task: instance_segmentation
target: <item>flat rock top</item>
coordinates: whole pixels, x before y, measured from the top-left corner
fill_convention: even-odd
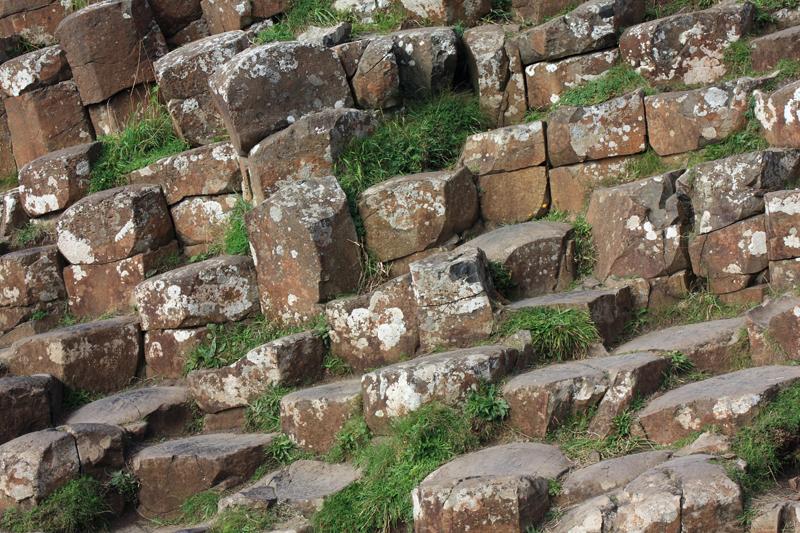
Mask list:
[[[392,372],[410,370],[425,366],[457,362],[461,360],[466,361],[472,358],[483,359],[489,357],[499,357],[510,348],[500,345],[487,345],[455,350],[443,353],[414,358],[414,359],[393,364],[376,370],[364,375],[379,375]]]
[[[734,318],[703,322],[687,325],[677,326],[651,332],[634,339],[618,347],[613,353],[617,354],[650,350],[657,351],[671,351],[684,349],[706,344],[737,334],[745,324],[743,316]]]
[[[294,402],[306,400],[311,401],[324,399],[327,400],[345,400],[361,394],[361,378],[354,378],[346,380],[298,390],[284,396],[287,402]]]
[[[319,498],[341,490],[361,477],[360,471],[348,464],[332,464],[321,461],[305,460],[299,460],[280,470],[270,473],[253,487],[264,486],[274,487],[276,497],[281,500],[297,500]]]
[[[746,314],[747,321],[756,324],[767,326],[773,317],[793,309],[796,315],[800,316],[800,298],[788,294],[774,300],[764,302],[763,304],[748,311]]]
[[[255,447],[268,445],[276,434],[242,434],[220,433],[218,434],[200,435],[167,441],[144,448],[133,458],[136,463],[153,459],[168,459],[173,460],[181,457],[186,458],[194,457],[201,459],[220,459],[246,449]]]
[[[101,399],[84,406],[77,410],[68,417],[65,423],[69,424],[82,423],[99,423],[115,425],[124,425],[142,420],[155,411],[167,406],[185,403],[190,400],[188,389],[184,387],[174,386],[165,386],[163,387],[149,387],[124,391]]]
[[[604,296],[615,296],[621,289],[592,289],[550,294],[518,301],[509,306],[508,309],[515,310],[537,307],[556,306],[560,305],[567,306],[579,306],[588,304]]]
[[[23,390],[28,391],[32,389],[44,389],[52,382],[54,382],[54,378],[47,374],[37,374],[28,376],[12,376],[0,377],[0,395],[8,394],[16,391]]]
[[[105,320],[101,320],[68,326],[56,329],[18,340],[14,345],[25,343],[31,340],[44,341],[53,341],[75,337],[79,338],[85,336],[105,332],[114,332],[126,328],[127,326],[140,324],[138,316],[124,316]]]
[[[463,246],[470,246],[483,249],[489,256],[495,255],[503,251],[509,252],[522,245],[546,239],[562,239],[572,230],[572,226],[566,223],[543,221],[533,221],[519,224],[504,226],[479,236],[467,242]]]
[[[506,386],[510,388],[517,386],[541,386],[562,381],[589,377],[600,378],[607,372],[621,370],[632,370],[662,359],[658,355],[648,352],[628,354],[594,358],[557,364],[553,364],[521,374],[508,381]]]

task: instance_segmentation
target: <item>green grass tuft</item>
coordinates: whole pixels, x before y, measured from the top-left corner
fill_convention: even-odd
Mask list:
[[[330,462],[340,462],[351,459],[356,456],[368,446],[372,436],[362,414],[350,418],[343,426],[341,430],[337,433],[334,446],[329,451],[325,459]]]
[[[587,106],[596,105],[643,87],[648,92],[652,92],[646,79],[631,67],[624,64],[614,66],[602,75],[579,86],[569,89],[562,94],[557,104],[559,106]]]
[[[464,406],[464,413],[471,418],[473,430],[484,440],[491,438],[499,427],[498,423],[507,418],[510,407],[506,400],[500,394],[500,390],[497,385],[489,383],[481,383],[478,390],[471,392]]]
[[[41,245],[46,242],[52,242],[55,238],[55,228],[54,224],[45,222],[37,222],[29,221],[22,227],[13,231],[11,237],[11,242],[14,247],[19,248],[27,248]]]
[[[64,387],[62,405],[66,411],[72,411],[103,397],[102,394],[81,389],[75,389],[71,387]]]
[[[495,289],[506,296],[515,288],[516,284],[513,282],[511,272],[506,266],[499,262],[495,261],[489,261],[489,270]]]
[[[255,400],[251,401],[246,411],[246,429],[249,431],[255,431],[268,433],[275,432],[280,430],[280,402],[282,397],[294,390],[288,387],[277,385],[271,386]]]
[[[16,173],[11,174],[11,175],[0,178],[0,192],[4,192],[15,188],[19,186],[18,177]]]
[[[574,258],[576,265],[576,272],[578,280],[591,276],[596,262],[596,251],[591,230],[591,226],[586,219],[584,215],[579,215],[570,220],[570,214],[559,211],[552,211],[540,220],[560,222],[568,222],[572,224],[574,232]]]
[[[352,374],[353,370],[345,361],[344,359],[335,356],[329,353],[325,357],[323,363],[324,368],[329,375],[336,376],[343,376]]]
[[[249,237],[245,221],[245,215],[254,208],[250,203],[239,197],[232,211],[228,220],[227,225],[222,235],[210,247],[207,256],[223,254],[232,255],[250,255],[250,249]]]
[[[535,354],[540,359],[551,361],[560,361],[583,357],[590,345],[601,340],[598,332],[588,313],[583,310],[566,308],[536,307],[516,311],[509,314],[500,325],[497,335],[504,337],[523,330],[529,331],[532,337],[532,343]]]
[[[227,509],[217,516],[209,532],[210,533],[261,533],[265,531],[270,531],[289,513],[280,506],[273,507],[267,510],[257,509],[252,509],[245,507],[239,506]]]

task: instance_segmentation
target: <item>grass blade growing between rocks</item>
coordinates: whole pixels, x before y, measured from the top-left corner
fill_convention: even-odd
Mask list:
[[[571,219],[569,213],[558,211],[551,211],[540,220],[571,223],[574,231],[574,256],[576,267],[577,278],[582,279],[591,276],[596,262],[596,251],[591,231],[591,226],[586,219],[584,215],[579,215]]]
[[[503,337],[514,334],[519,331],[529,331],[532,337],[532,344],[534,352],[539,359],[550,361],[562,361],[570,359],[582,358],[590,345],[600,340],[597,329],[587,311],[567,308],[563,309],[547,307],[536,307],[516,311],[509,314],[500,325],[497,335]]]

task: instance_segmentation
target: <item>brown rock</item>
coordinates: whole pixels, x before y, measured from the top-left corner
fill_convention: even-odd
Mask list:
[[[88,423],[60,426],[58,429],[71,435],[75,440],[82,474],[89,475],[102,480],[108,480],[113,472],[119,471],[125,467],[125,447],[126,443],[124,430],[114,425]]]
[[[546,160],[546,155],[544,128],[542,122],[533,122],[510,126],[475,134],[468,137],[461,155],[460,162],[473,173],[479,176],[490,174],[513,171],[544,164]]]
[[[753,69],[757,71],[767,71],[776,67],[779,61],[784,60],[796,60],[800,59],[800,27],[795,26],[776,32],[765,35],[751,40],[750,44],[752,63]]]
[[[11,136],[8,126],[8,122],[4,104],[0,100],[0,175],[5,176],[11,176],[16,172],[17,168],[13,152]]]
[[[256,20],[269,18],[284,11],[290,6],[286,0],[202,0],[201,5],[204,17],[207,21],[210,33],[215,34],[235,30],[244,29]]]
[[[161,377],[171,379],[178,379],[183,377],[188,356],[195,348],[205,340],[207,331],[205,327],[190,329],[168,329],[146,331],[144,338],[144,355],[146,363],[146,377]]]
[[[797,116],[800,109],[800,95],[796,96],[797,91],[800,86],[800,81],[787,84],[768,95],[761,91],[754,91],[755,105],[755,115],[761,125],[764,136],[770,145],[800,148],[800,122],[791,118]]]
[[[201,0],[149,0],[155,18],[164,35],[169,37],[173,36],[183,29],[191,23],[202,17]]]
[[[594,189],[615,183],[619,178],[627,176],[629,164],[636,156],[612,158],[549,169],[548,174],[551,209],[573,215],[583,214],[588,206],[589,199]]]
[[[61,409],[62,386],[56,379],[48,375],[35,375],[16,377],[0,377],[0,408],[4,414],[4,422],[0,429],[0,445],[25,434],[51,427],[59,413]]]
[[[465,2],[458,0],[426,0],[422,1],[410,0],[402,0],[403,7],[413,15],[422,19],[427,20],[434,24],[452,25],[460,22],[466,25],[473,25],[491,10],[491,3],[485,0],[480,0],[476,2]]]
[[[619,52],[615,48],[598,52],[564,59],[554,62],[539,62],[528,66],[525,70],[528,106],[532,109],[545,109],[558,102],[562,93],[569,89],[583,84],[601,76],[618,62]]]
[[[22,206],[20,198],[20,188],[18,187],[0,194],[0,237],[10,237],[12,232],[25,226],[28,222],[28,218]]]
[[[332,49],[340,61],[345,72],[347,79],[350,80],[355,74],[361,57],[368,44],[373,40],[370,38],[363,38],[334,46]]]
[[[59,0],[39,0],[25,1],[7,1],[0,9],[0,37],[14,37],[18,36],[36,46],[48,46],[56,43],[55,31],[58,25],[68,12],[68,6]]]
[[[61,271],[62,262],[55,245],[25,249],[0,256],[0,307],[20,307],[29,306],[51,302],[61,299],[65,296],[64,284],[61,277]]]
[[[789,295],[785,295],[774,300],[768,300],[760,306],[748,311],[746,315],[746,323],[750,346],[750,355],[754,365],[759,366],[794,360],[798,355],[800,343],[798,324],[800,320],[800,299]]]
[[[394,42],[394,52],[399,69],[400,87],[403,97],[407,99],[424,99],[452,88],[458,60],[458,38],[452,28],[435,27],[433,28],[418,28],[400,31],[392,34]]]
[[[777,290],[792,290],[800,281],[800,258],[781,261],[770,261],[769,268],[769,272],[770,286]]]
[[[481,214],[484,221],[495,224],[514,224],[527,221],[545,214],[549,205],[547,171],[546,167],[541,166],[510,172],[478,176],[478,184],[480,199]]]
[[[15,97],[27,92],[71,79],[71,72],[64,53],[60,46],[57,45],[36,50],[7,61],[0,66],[0,91],[3,97]]]
[[[372,39],[367,45],[360,57],[357,68],[351,79],[355,100],[359,107],[370,109],[387,109],[398,105],[401,101],[399,68],[394,51],[394,41],[388,37]]]
[[[210,35],[207,23],[204,18],[201,18],[192,22],[173,36],[167,38],[167,44],[173,49],[209,36]]]
[[[351,34],[352,26],[350,22],[344,21],[331,26],[322,27],[318,26],[310,26],[297,37],[298,41],[314,44],[324,47],[333,47],[349,40]]]
[[[118,134],[131,124],[152,116],[156,111],[158,100],[154,98],[153,85],[149,83],[143,83],[122,91],[116,94],[104,102],[87,106],[92,125],[97,136]]]
[[[213,196],[196,196],[184,199],[170,208],[172,219],[178,239],[183,246],[187,246],[212,243],[221,239],[228,227],[230,219],[240,200],[238,195],[234,194]]]
[[[770,261],[776,261],[794,258],[800,256],[800,215],[800,193],[796,190],[770,192],[764,195],[765,211],[765,220],[768,254]]]

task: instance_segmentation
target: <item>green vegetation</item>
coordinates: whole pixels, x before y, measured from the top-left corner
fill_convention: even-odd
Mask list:
[[[328,374],[334,376],[342,376],[351,374],[354,370],[341,358],[328,353],[324,359],[323,366]]]
[[[36,310],[31,315],[29,320],[36,321],[42,320],[48,316],[48,312],[45,310]]]
[[[99,530],[105,527],[112,513],[104,498],[106,490],[100,482],[90,477],[84,476],[71,481],[48,497],[39,505],[29,510],[14,508],[7,510],[0,519],[0,528],[15,533],[38,531],[46,533],[82,533]]]
[[[668,390],[687,383],[704,379],[708,377],[704,372],[696,370],[695,366],[693,361],[680,351],[673,351],[668,354],[670,361],[670,365],[664,375],[661,388]]]
[[[690,293],[682,300],[664,309],[648,313],[639,319],[642,327],[639,331],[657,329],[673,326],[691,324],[713,320],[732,318],[739,315],[745,310],[744,306],[723,303],[718,296],[710,292],[704,290]]]
[[[15,173],[8,176],[0,178],[0,192],[4,192],[17,187],[19,184],[18,178],[16,173]]]
[[[224,232],[215,241],[210,247],[208,253],[203,255],[203,259],[216,255],[222,254],[233,255],[250,255],[249,238],[245,220],[245,215],[254,208],[250,203],[239,197],[231,213]]]
[[[559,211],[550,211],[542,220],[561,222],[568,222],[572,224],[574,232],[574,257],[576,265],[576,270],[577,278],[581,279],[592,275],[596,259],[596,251],[591,231],[591,226],[586,219],[584,215],[577,215],[570,221],[570,214]]]
[[[257,398],[251,402],[246,411],[246,429],[249,431],[255,431],[268,433],[280,430],[280,402],[283,396],[293,391],[291,388],[278,385],[272,385],[263,393]]]
[[[206,521],[210,519],[216,514],[219,502],[222,497],[222,493],[214,490],[206,490],[190,497],[181,504],[178,516],[169,520],[156,522],[162,525],[194,524]]]
[[[477,434],[484,440],[488,440],[493,434],[498,427],[497,423],[507,418],[510,408],[506,400],[500,396],[500,391],[496,384],[482,383],[477,390],[470,393],[464,406],[464,410],[467,416],[471,418],[473,431]]]
[[[64,387],[62,405],[66,411],[72,411],[103,397],[102,394],[81,389],[75,389],[71,387]]]
[[[506,266],[499,262],[495,261],[488,262],[489,272],[494,286],[497,291],[506,296],[515,288],[516,284],[513,282],[511,272]]]
[[[217,516],[209,533],[261,533],[272,529],[281,520],[289,516],[288,510],[279,505],[266,510],[256,509],[251,509],[239,506],[227,509]]]
[[[274,438],[268,447],[266,451],[269,463],[276,465],[287,465],[305,457],[310,457],[307,453],[300,451],[288,435],[281,433]]]
[[[707,146],[701,150],[693,154],[689,161],[689,167],[701,163],[729,157],[738,154],[768,148],[768,144],[761,134],[760,129],[760,124],[755,117],[753,109],[753,102],[751,101],[749,110],[746,115],[747,121],[745,128],[728,136],[721,142]]]
[[[41,245],[46,242],[53,241],[55,237],[55,229],[54,224],[45,222],[37,222],[29,221],[21,228],[14,231],[11,236],[11,242],[14,247],[21,248],[31,247]]]
[[[371,433],[362,415],[351,417],[337,434],[335,438],[335,444],[329,451],[326,458],[329,462],[340,462],[352,459],[369,445],[371,438]]]
[[[715,0],[676,0],[666,3],[661,2],[657,0],[647,0],[645,20],[652,20],[672,15],[681,12],[688,12],[706,9],[716,4]]]
[[[561,361],[585,356],[587,350],[590,345],[600,340],[598,332],[587,311],[568,308],[537,307],[520,310],[510,313],[499,326],[497,336],[504,337],[525,330],[531,333],[533,350],[538,359],[548,361]]]
[[[139,483],[135,476],[130,472],[123,470],[119,470],[111,473],[106,485],[115,492],[123,497],[126,503],[135,504],[138,499]]]

